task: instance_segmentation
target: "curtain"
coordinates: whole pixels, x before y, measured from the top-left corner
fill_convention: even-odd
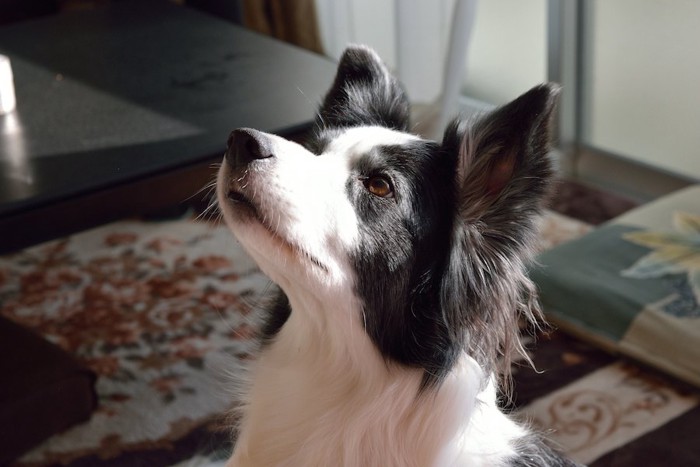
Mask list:
[[[276,38],[318,53],[323,53],[317,21],[316,10],[314,0],[243,0],[243,21],[245,26],[253,30]]]

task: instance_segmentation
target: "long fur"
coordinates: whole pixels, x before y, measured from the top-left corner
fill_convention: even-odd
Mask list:
[[[553,173],[548,156],[549,126],[557,95],[557,86],[541,85],[501,108],[472,121],[454,120],[440,143],[409,134],[408,101],[403,90],[371,49],[351,46],[341,60],[335,80],[319,111],[315,136],[303,146],[251,129],[234,130],[218,177],[217,194],[224,219],[244,247],[282,291],[265,318],[262,347],[241,403],[238,435],[229,466],[573,466],[526,429],[513,421],[498,408],[498,387],[514,353],[524,353],[517,336],[519,319],[535,322],[540,316],[533,285],[524,273],[539,213]]]

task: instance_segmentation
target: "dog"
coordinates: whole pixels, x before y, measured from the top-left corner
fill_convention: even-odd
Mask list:
[[[313,137],[303,145],[252,129],[234,129],[218,174],[216,192],[225,223],[261,269],[282,290],[262,325],[263,341],[241,404],[237,439],[228,467],[260,466],[574,466],[498,408],[499,369],[508,368],[512,354],[523,351],[518,338],[518,319],[539,319],[534,287],[525,274],[538,219],[554,172],[548,156],[550,127],[559,89],[554,85],[539,85],[507,105],[471,121],[454,120],[437,143],[409,133],[409,103],[401,86],[371,49],[354,45],[343,53],[334,82],[319,108]]]

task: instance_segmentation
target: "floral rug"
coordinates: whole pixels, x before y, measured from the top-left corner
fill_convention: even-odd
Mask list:
[[[254,329],[251,314],[269,283],[223,228],[187,220],[168,222],[120,222],[39,246],[0,259],[0,302],[2,315],[34,330],[74,355],[98,374],[97,387],[99,406],[90,421],[53,437],[23,457],[19,465],[69,464],[87,455],[107,460],[129,451],[164,448],[226,411],[229,402],[225,391],[227,375],[236,370],[236,362],[247,359],[255,348]]]

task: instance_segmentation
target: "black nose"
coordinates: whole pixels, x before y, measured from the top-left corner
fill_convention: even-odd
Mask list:
[[[255,160],[263,159],[273,157],[272,146],[272,142],[268,135],[257,130],[246,128],[241,128],[231,132],[228,141],[228,149],[225,156],[228,163],[233,166],[244,166]]]

